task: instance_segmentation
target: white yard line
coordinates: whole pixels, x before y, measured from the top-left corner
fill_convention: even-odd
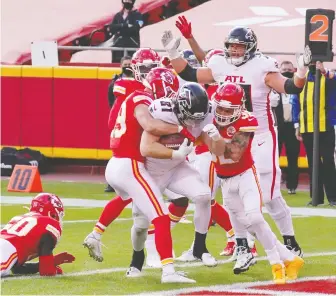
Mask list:
[[[93,270],[84,271],[69,273],[62,275],[57,277],[70,277],[85,276],[99,274],[104,274],[120,272],[125,272],[129,267],[119,267],[117,268],[113,268]],[[336,255],[336,252],[319,252],[315,253],[308,253],[304,254],[304,258],[323,256],[331,256]],[[195,267],[204,266],[202,262],[195,262],[191,263],[176,263],[176,267],[180,267],[187,268]],[[2,281],[6,281],[17,280],[43,278],[37,275],[32,276],[27,276],[13,277],[3,278]],[[225,260],[218,260],[218,265],[233,263],[229,258]],[[256,261],[264,261],[268,259],[265,257],[258,257]],[[146,266],[142,269],[147,270],[151,270],[155,268],[147,267]]]
[[[154,292],[146,292],[138,294],[133,294],[139,296],[148,296],[146,295],[154,296],[165,295],[163,296],[182,294],[186,293],[207,291],[216,292],[225,292],[244,293],[268,295],[278,295],[280,296],[285,295],[289,295],[294,296],[294,295],[317,296],[327,296],[335,294],[317,293],[298,292],[288,291],[280,291],[257,289],[252,288],[256,286],[268,285],[272,285],[275,283],[272,281],[255,281],[253,282],[248,282],[236,283],[228,285],[218,285],[208,286],[189,288],[184,288],[172,290],[165,290]],[[321,277],[306,277],[295,280],[295,282],[303,282],[311,280],[317,281],[322,280],[335,280],[336,278],[335,276],[323,276]]]
[[[97,208],[101,208],[105,206],[110,200],[83,199],[79,198],[63,198],[62,200],[66,208],[67,207],[74,207]],[[336,209],[315,208],[297,207],[292,207],[291,210],[292,215],[297,216],[313,216],[332,217],[336,217]],[[32,197],[24,196],[0,196],[0,204],[30,204]],[[194,211],[194,204],[189,204],[188,210]],[[263,212],[267,213],[266,207],[263,207]],[[126,207],[131,209],[132,205],[130,204]]]

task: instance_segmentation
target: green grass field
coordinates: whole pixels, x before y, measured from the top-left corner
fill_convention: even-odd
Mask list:
[[[67,251],[76,256],[76,261],[72,264],[66,264],[62,266],[65,275],[54,278],[41,278],[37,276],[29,278],[2,279],[1,294],[6,295],[47,295],[75,295],[128,294],[175,289],[189,286],[178,284],[167,284],[163,285],[160,283],[161,273],[159,269],[144,269],[142,278],[132,279],[125,278],[125,274],[131,258],[132,251],[130,237],[131,219],[122,219],[112,224],[104,234],[103,243],[108,247],[103,249],[105,260],[101,263],[96,262],[88,256],[87,250],[82,247],[83,238],[92,230],[95,222],[79,223],[79,220],[96,220],[99,216],[102,208],[67,207],[63,228],[63,234],[55,252]],[[316,253],[335,252],[336,240],[335,232],[336,218],[318,217],[294,217],[293,219],[298,241],[306,254],[305,265],[300,276],[328,276],[336,274],[336,254],[325,256],[315,256]],[[177,269],[186,271],[190,277],[194,278],[197,282],[196,286],[222,285],[238,282],[250,282],[271,280],[271,273],[269,264],[265,261],[259,261],[257,265],[251,268],[246,274],[234,275],[232,271],[233,263],[223,263],[214,268],[209,268],[201,266],[178,266]],[[52,192],[63,198],[80,198],[85,199],[108,200],[114,195],[103,193],[103,184],[46,182],[43,189],[47,192]],[[189,247],[193,237],[193,224],[179,224],[173,229],[174,249],[177,256]],[[226,237],[224,231],[217,226],[210,228],[207,244],[209,251],[219,260],[228,259],[218,255],[226,243]],[[1,204],[1,225],[6,224],[11,217],[26,212],[22,205]],[[302,207],[308,202],[308,193],[300,193],[295,196],[285,196],[289,205],[293,207]],[[7,181],[3,181],[1,185],[1,195],[22,196],[27,196],[27,194],[11,193],[6,192]],[[121,217],[126,218],[131,218],[131,209],[125,209]],[[272,228],[279,237],[279,233],[269,216],[265,215]],[[262,249],[258,246],[259,255],[264,256]],[[78,223],[70,223],[66,221],[78,221]]]

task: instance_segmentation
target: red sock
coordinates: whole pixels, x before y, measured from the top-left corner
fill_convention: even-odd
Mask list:
[[[185,213],[188,207],[189,206],[184,207],[180,206],[176,206],[174,203],[170,203],[169,207],[168,208],[169,212],[169,216],[172,223],[173,222],[178,223],[181,219]]]
[[[123,210],[132,200],[131,198],[127,200],[123,200],[120,196],[116,196],[118,197],[113,198],[104,208],[99,220],[96,224],[94,228],[94,230],[100,233],[103,233],[108,226],[120,215]]]
[[[161,259],[162,265],[173,263],[172,248],[172,238],[170,230],[170,219],[168,215],[164,215],[156,218],[152,221],[155,227],[155,241],[156,247]]]
[[[221,227],[227,232],[233,231],[232,230],[232,226],[230,220],[229,215],[224,208],[224,207],[219,204],[215,201],[215,202],[211,207],[211,220],[209,221],[213,220]]]

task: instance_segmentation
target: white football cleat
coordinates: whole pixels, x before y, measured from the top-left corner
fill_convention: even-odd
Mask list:
[[[251,252],[248,251],[245,247],[239,246],[240,247],[236,247],[237,251],[237,260],[233,269],[234,274],[239,274],[248,270],[250,266],[254,265],[256,263],[256,259],[254,257]]]
[[[173,273],[162,273],[161,282],[162,283],[196,283],[196,281],[192,279],[187,278],[183,272],[175,272]]]
[[[175,259],[176,261],[185,262],[193,262],[198,260],[193,254],[193,249],[189,249],[189,250],[183,252],[181,256],[180,256]]]
[[[216,259],[209,253],[203,253],[202,256],[202,261],[204,265],[209,267],[213,267],[217,266],[218,263]]]
[[[127,271],[126,273],[126,277],[133,278],[141,277],[142,275],[141,271],[135,267],[131,266]]]
[[[84,239],[83,246],[87,248],[89,251],[89,255],[95,260],[99,262],[101,262],[103,261],[103,257],[101,247],[102,244],[100,239],[97,239],[92,232]]]

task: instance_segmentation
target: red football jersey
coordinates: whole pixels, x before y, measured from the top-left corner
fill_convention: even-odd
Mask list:
[[[109,117],[108,124],[109,129],[112,130],[114,127],[118,114],[119,111],[122,104],[128,96],[137,90],[143,90],[145,89],[144,85],[140,82],[134,79],[134,78],[123,77],[118,79],[117,79],[115,83],[113,88],[113,92],[115,96],[115,101],[110,111]]]
[[[60,239],[62,231],[60,223],[56,220],[50,217],[46,216],[42,216],[41,214],[33,212],[28,213],[20,216],[16,216],[11,219],[6,226],[2,229],[0,233],[0,237],[8,241],[16,248],[18,257],[18,262],[20,265],[38,256],[38,249],[42,236],[47,233],[51,234],[55,239],[56,243]]]
[[[209,86],[208,84],[206,89],[208,96],[209,100],[211,100],[213,94],[214,94],[218,87],[218,84],[210,84]],[[208,146],[205,144],[199,144],[201,145],[197,145],[195,149],[195,154],[198,155],[209,151]]]
[[[217,173],[220,176],[228,177],[237,175],[243,172],[252,167],[254,162],[252,157],[251,150],[252,137],[251,137],[248,144],[247,148],[238,162],[235,162],[231,159],[227,159],[223,156],[219,157],[214,156],[215,165]],[[257,119],[247,111],[243,111],[241,117],[236,121],[229,125],[222,128],[218,127],[221,135],[227,142],[231,142],[234,135],[238,132],[255,132],[258,126]]]
[[[136,91],[127,98],[121,106],[116,122],[115,126],[111,133],[110,146],[112,149],[114,157],[125,158],[129,158],[134,159],[138,161],[144,162],[144,158],[140,152],[140,143],[143,130],[139,123],[134,115],[134,111],[136,107],[141,104],[144,104],[148,106],[153,102],[153,96],[147,92],[143,91]]]

